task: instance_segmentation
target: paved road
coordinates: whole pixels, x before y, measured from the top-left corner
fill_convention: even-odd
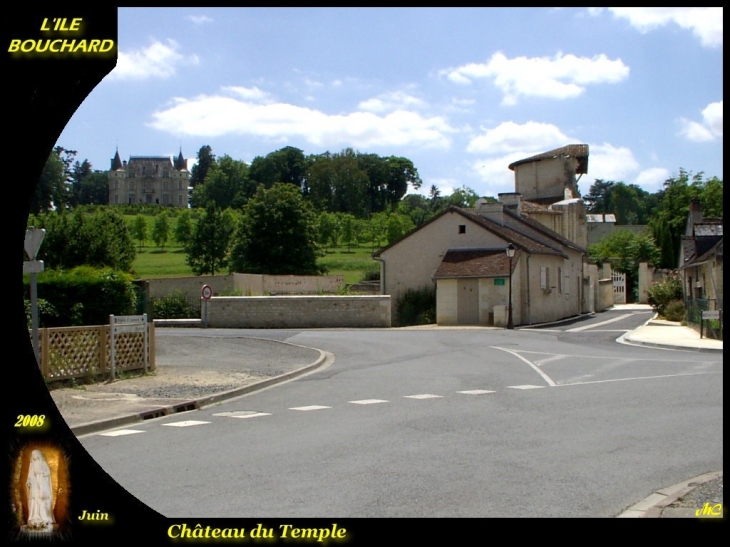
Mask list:
[[[81,437],[82,443],[99,464],[134,495],[166,516],[233,517],[407,517],[614,516],[653,490],[722,467],[722,356],[616,345],[616,336],[647,321],[648,313],[608,312],[579,323],[518,331],[477,329],[387,330],[227,331],[231,336],[245,334],[280,339],[332,352],[337,360],[330,367],[284,385],[190,413],[157,419],[119,431]],[[186,336],[184,331],[170,332],[161,336]]]

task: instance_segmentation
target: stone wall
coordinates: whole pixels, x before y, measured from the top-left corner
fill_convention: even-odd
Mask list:
[[[319,294],[323,293],[336,294],[344,284],[344,276],[309,276],[252,274],[238,273],[234,274],[234,289],[242,295],[249,296],[258,296],[284,294]]]
[[[203,325],[212,328],[328,328],[351,327],[391,327],[391,303],[390,296],[377,296],[363,295],[359,296],[267,296],[233,297],[212,297],[208,303],[206,316],[206,307],[202,307]]]
[[[233,275],[220,275],[210,276],[207,275],[203,276],[196,276],[169,278],[158,278],[145,280],[148,285],[149,293],[149,298],[159,298],[172,295],[173,293],[182,292],[189,298],[197,298],[201,296],[201,292],[203,285],[209,285],[213,290],[214,295],[230,293],[234,290],[234,279]]]

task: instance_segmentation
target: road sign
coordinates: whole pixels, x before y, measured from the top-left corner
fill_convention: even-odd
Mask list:
[[[213,292],[212,288],[208,285],[204,285],[202,288],[201,292],[202,296],[203,299],[208,300],[212,297],[213,293]]]
[[[46,232],[45,229],[39,229],[32,227],[26,230],[24,245],[26,253],[31,261],[35,260],[37,254]]]
[[[33,260],[29,261],[23,261],[23,274],[35,273],[39,273],[44,271],[44,262],[37,260]]]
[[[719,320],[720,318],[720,312],[721,311],[718,310],[714,311],[703,311],[702,314],[702,319],[707,320]]]

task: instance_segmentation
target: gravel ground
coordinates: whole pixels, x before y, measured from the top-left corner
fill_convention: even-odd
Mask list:
[[[156,370],[148,375],[123,375],[113,382],[53,388],[50,393],[65,422],[72,428],[79,425],[144,412],[161,407],[177,404],[242,387],[296,370],[314,362],[321,356],[318,350],[275,341],[240,337],[168,336],[158,334],[156,338]]]
[[[703,507],[706,502],[712,505],[723,503],[723,476],[717,478],[699,485],[687,494],[674,502],[668,507],[694,508],[697,509]]]

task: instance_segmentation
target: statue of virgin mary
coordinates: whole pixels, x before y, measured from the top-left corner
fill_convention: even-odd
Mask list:
[[[50,469],[41,451],[36,449],[32,451],[26,484],[26,491],[28,511],[27,527],[36,530],[52,530],[55,522],[53,511],[53,491],[51,473]]]

